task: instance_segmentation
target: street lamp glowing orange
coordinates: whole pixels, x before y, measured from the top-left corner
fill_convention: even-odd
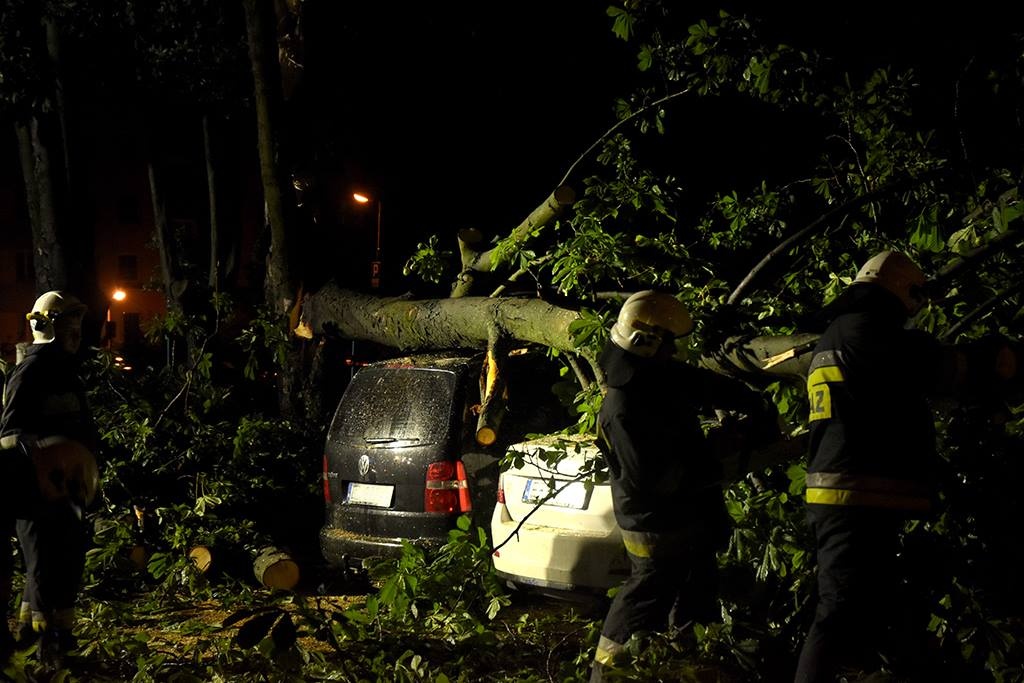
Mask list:
[[[371,199],[372,198],[362,193],[354,192],[351,197],[358,203],[366,204],[376,200],[377,208],[376,233],[376,242],[375,259],[371,264],[371,286],[375,288],[379,286],[380,280],[381,258],[381,225],[382,203],[379,198]]]
[[[115,332],[115,328],[112,315],[112,308],[113,302],[122,302],[126,300],[127,296],[126,291],[120,288],[116,288],[110,293],[111,300],[107,302],[105,321],[103,335],[103,342],[106,347],[110,348]]]

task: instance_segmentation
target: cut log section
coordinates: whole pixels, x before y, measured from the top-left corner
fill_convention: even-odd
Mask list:
[[[253,567],[256,578],[262,585],[272,589],[291,590],[298,584],[300,576],[299,566],[286,551],[276,548],[263,548],[254,560]]]
[[[201,574],[206,574],[212,565],[213,561],[213,553],[207,546],[199,545],[191,548],[188,553],[189,558]]]

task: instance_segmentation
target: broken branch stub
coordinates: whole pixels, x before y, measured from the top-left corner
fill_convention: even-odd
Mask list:
[[[515,228],[511,231],[503,249],[493,248],[482,251],[477,248],[483,240],[479,231],[470,228],[459,232],[459,247],[461,263],[460,273],[452,288],[451,298],[461,298],[470,294],[474,279],[474,273],[491,272],[507,263],[508,256],[511,252],[507,247],[509,243],[516,245],[524,244],[537,229],[549,223],[575,202],[575,191],[567,185],[562,185],[557,188]]]

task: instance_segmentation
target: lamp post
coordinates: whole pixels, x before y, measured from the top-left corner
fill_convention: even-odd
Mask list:
[[[371,264],[371,287],[378,288],[380,283],[381,266],[382,262],[381,257],[381,226],[382,204],[380,198],[372,199],[367,195],[358,192],[351,195],[357,203],[366,204],[376,200],[377,208],[376,231],[376,240],[375,257]]]
[[[113,302],[123,302],[127,298],[127,294],[125,290],[120,288],[115,288],[111,294],[111,299],[108,303],[104,328],[104,341],[106,348],[110,348],[117,333],[116,324],[113,320],[112,313]]]

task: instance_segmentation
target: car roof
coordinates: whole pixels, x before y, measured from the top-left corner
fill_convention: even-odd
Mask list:
[[[485,355],[481,352],[453,353],[449,352],[440,352],[436,353],[412,354],[373,362],[364,366],[370,368],[382,368],[386,369],[393,368],[415,368],[457,370],[472,365],[480,365]]]

